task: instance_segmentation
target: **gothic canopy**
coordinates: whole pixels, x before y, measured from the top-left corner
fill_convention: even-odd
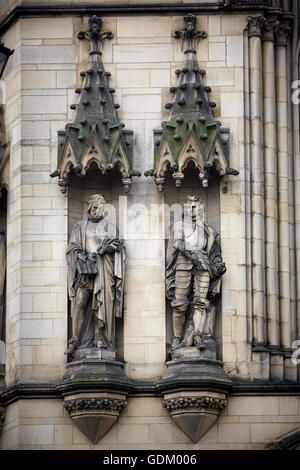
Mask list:
[[[72,173],[84,176],[93,163],[105,174],[109,174],[114,167],[120,171],[124,191],[128,192],[132,177],[140,174],[132,169],[133,137],[133,132],[129,130],[124,130],[125,124],[120,122],[117,112],[120,104],[114,104],[113,95],[116,91],[108,85],[111,72],[105,71],[101,57],[100,45],[103,40],[113,38],[113,32],[101,32],[101,18],[93,16],[89,20],[89,31],[78,33],[78,40],[86,39],[90,41],[91,45],[89,68],[80,74],[83,80],[82,86],[74,91],[80,95],[79,104],[72,104],[70,108],[76,110],[74,122],[66,125],[64,131],[58,131],[58,165],[56,170],[52,173],[50,177],[59,177],[58,183],[64,193],[68,184],[68,177]]]
[[[196,16],[189,14],[184,17],[184,30],[175,31],[174,37],[183,40],[185,59],[183,67],[175,72],[178,77],[178,87],[170,87],[170,93],[175,95],[175,101],[166,104],[164,108],[172,110],[168,121],[162,121],[161,130],[154,130],[154,154],[155,168],[144,173],[148,176],[153,176],[159,191],[163,191],[166,172],[170,168],[176,186],[180,188],[184,175],[184,170],[191,160],[199,171],[199,177],[203,187],[207,187],[211,169],[214,167],[219,175],[230,174],[238,174],[238,172],[229,167],[229,130],[220,128],[221,122],[214,118],[213,111],[217,104],[207,98],[212,89],[203,83],[203,78],[205,74],[205,70],[199,68],[194,42],[207,37],[205,32],[196,30]]]

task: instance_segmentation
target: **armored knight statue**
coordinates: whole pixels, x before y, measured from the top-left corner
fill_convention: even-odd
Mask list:
[[[111,351],[115,351],[115,318],[122,318],[125,252],[123,241],[118,238],[116,227],[104,217],[105,206],[107,202],[104,196],[100,194],[94,194],[87,199],[88,208],[86,216],[76,224],[72,232],[66,254],[68,269],[68,290],[71,303],[72,333],[66,353],[71,357],[76,349],[89,348],[104,348]]]
[[[216,295],[220,292],[221,278],[226,269],[222,259],[216,231],[204,221],[204,207],[198,196],[189,196],[184,207],[184,217],[176,224],[176,229],[169,241],[166,272],[166,282],[167,296],[171,302],[173,313],[173,340],[169,351],[171,355],[177,350],[181,348],[194,346],[201,351],[205,350],[208,343],[213,341],[213,335],[215,312],[213,301]]]

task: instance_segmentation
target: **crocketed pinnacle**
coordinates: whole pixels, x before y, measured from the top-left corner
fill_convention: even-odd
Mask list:
[[[89,31],[77,34],[79,39],[88,39],[91,43],[91,47],[89,67],[85,72],[80,72],[83,79],[83,86],[74,91],[80,95],[79,103],[71,105],[71,109],[76,109],[74,123],[66,125],[66,130],[69,136],[70,142],[76,153],[76,159],[79,159],[89,139],[91,133],[95,133],[108,155],[110,156],[115,146],[117,140],[120,134],[120,128],[125,126],[119,120],[117,113],[118,104],[114,104],[113,97],[114,89],[109,87],[109,82],[110,72],[105,72],[101,57],[100,44],[104,39],[112,39],[113,35],[111,32],[101,32],[101,19],[94,16],[89,19]]]
[[[78,33],[78,39],[88,39],[91,45],[90,58],[88,69],[80,74],[83,80],[82,86],[74,91],[80,95],[78,104],[73,104],[69,107],[75,110],[74,122],[65,125],[65,131],[59,133],[58,168],[51,176],[59,176],[59,182],[61,186],[67,185],[68,173],[85,174],[91,161],[95,161],[104,174],[115,166],[120,170],[125,190],[127,190],[132,175],[139,175],[131,169],[132,155],[132,132],[123,130],[125,126],[119,119],[117,111],[119,104],[115,104],[113,98],[115,90],[109,86],[109,80],[111,73],[105,70],[102,62],[100,45],[103,40],[113,38],[113,34],[109,32],[101,32],[101,26],[102,22],[100,17],[92,16],[89,20],[89,31]]]
[[[228,131],[220,129],[221,123],[214,118],[213,110],[216,106],[215,102],[209,100],[209,95],[211,88],[203,83],[204,70],[199,67],[196,55],[195,42],[207,37],[205,32],[196,30],[196,16],[189,14],[184,17],[184,29],[175,31],[174,37],[182,40],[184,48],[184,62],[183,67],[175,72],[178,77],[178,87],[170,87],[170,93],[175,95],[174,101],[166,104],[165,108],[170,110],[170,116],[168,121],[163,121],[161,125],[162,130],[154,130],[155,146],[155,168],[146,172],[146,176],[153,176],[160,192],[164,189],[166,171],[170,168],[177,187],[180,187],[184,176],[184,170],[189,162],[193,161],[199,172],[199,177],[203,186],[207,187],[211,169],[214,165],[220,177],[226,173],[237,174],[238,172],[228,167]]]
[[[170,88],[170,92],[176,94],[174,103],[168,103],[165,105],[166,109],[171,109],[170,117],[168,122],[162,122],[163,131],[168,134],[168,141],[172,148],[175,154],[180,151],[183,140],[189,128],[193,127],[195,133],[200,139],[199,144],[203,149],[204,155],[210,147],[216,132],[216,126],[220,126],[220,122],[214,119],[212,108],[216,107],[216,103],[209,101],[208,96],[212,88],[203,84],[203,77],[206,72],[200,68],[197,60],[195,46],[195,41],[206,38],[206,33],[202,31],[196,31],[196,17],[191,14],[184,16],[184,22],[185,26],[183,30],[175,31],[174,37],[182,40],[185,47],[184,52],[185,59],[183,67],[175,72],[179,80],[178,86]]]

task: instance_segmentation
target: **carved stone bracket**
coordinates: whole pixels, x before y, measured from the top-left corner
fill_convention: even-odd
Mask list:
[[[127,396],[133,385],[124,372],[122,363],[112,359],[104,359],[94,358],[91,356],[78,359],[73,362],[68,363],[67,370],[58,388],[64,398],[64,407],[69,413],[73,421],[78,427],[93,443],[97,443],[109,430],[117,421],[121,412],[127,405]]]
[[[167,363],[167,370],[159,381],[158,387],[164,395],[163,406],[169,412],[172,419],[176,424],[194,443],[198,442],[216,421],[219,415],[227,405],[227,401],[226,396],[232,385],[232,382],[223,370],[221,361],[210,359],[181,357],[173,360]]]
[[[64,407],[70,414],[72,420],[87,437],[95,444],[102,438],[117,421],[122,410],[127,406],[126,395],[124,394],[113,392],[103,392],[99,391],[98,393],[87,392],[65,396]]]
[[[169,412],[172,419],[181,430],[195,443],[207,432],[216,421],[220,412],[226,407],[227,401],[224,394],[206,391],[204,392],[198,392],[194,391],[194,396],[191,392],[182,392],[175,394],[165,395],[163,405]],[[191,396],[185,396],[187,393]]]

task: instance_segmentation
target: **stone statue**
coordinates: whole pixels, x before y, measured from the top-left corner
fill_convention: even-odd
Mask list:
[[[72,333],[66,353],[72,357],[75,349],[92,348],[103,348],[111,351],[115,351],[115,319],[122,317],[125,256],[123,241],[118,238],[116,227],[103,217],[106,201],[104,195],[96,194],[91,196],[85,201],[88,205],[87,215],[74,226],[66,253],[68,268],[68,290],[71,303]]]
[[[0,340],[4,340],[4,310],[5,290],[6,265],[6,246],[5,233],[2,231],[0,231]]]
[[[194,346],[201,351],[205,350],[208,344],[215,343],[213,337],[215,310],[212,302],[220,290],[221,282],[221,276],[226,270],[225,265],[222,260],[220,247],[217,241],[217,232],[205,222],[203,213],[204,207],[197,196],[189,196],[187,202],[184,206],[184,217],[176,225],[177,229],[169,241],[166,272],[166,282],[167,296],[171,302],[173,310],[173,340],[169,351],[172,355],[176,349]]]

